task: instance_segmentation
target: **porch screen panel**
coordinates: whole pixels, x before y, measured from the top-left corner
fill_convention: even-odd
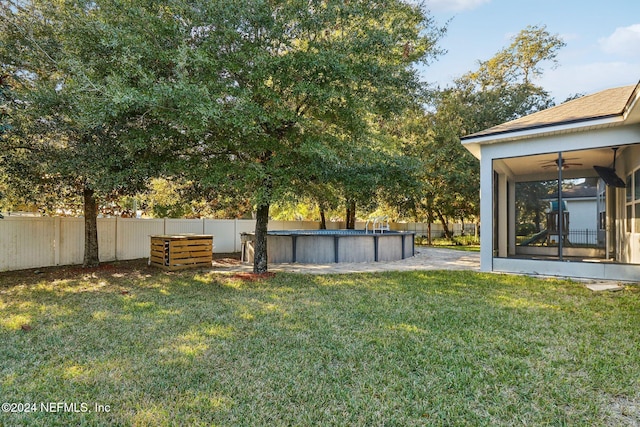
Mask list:
[[[625,191],[626,195],[626,215],[625,228],[627,233],[631,233],[632,229],[633,209],[632,200],[633,202],[633,174],[629,174],[626,178],[626,187]]]
[[[626,233],[640,233],[640,168],[627,175],[626,182],[626,191],[625,189],[626,197]]]
[[[640,233],[640,168],[634,172],[634,177],[633,181],[634,187],[634,233]]]

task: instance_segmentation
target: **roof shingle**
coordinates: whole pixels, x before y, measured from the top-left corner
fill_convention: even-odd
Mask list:
[[[461,138],[463,140],[499,134],[579,122],[622,115],[627,104],[637,85],[631,85],[622,87],[610,89],[569,101],[554,107],[525,116]]]

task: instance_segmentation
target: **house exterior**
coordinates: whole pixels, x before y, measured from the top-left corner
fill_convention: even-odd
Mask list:
[[[481,202],[480,211],[483,230],[481,237],[481,271],[492,271],[636,281],[640,280],[640,84],[610,89],[577,99],[462,138],[461,143],[480,160],[481,190]],[[534,182],[557,182],[557,206],[564,206],[562,184],[568,180],[587,179],[597,180],[596,211],[599,234],[597,248],[573,247],[563,239],[549,240],[545,246],[531,247],[518,245],[516,237],[516,199],[523,196],[516,193],[516,184]],[[564,235],[570,226],[557,219],[555,234]]]

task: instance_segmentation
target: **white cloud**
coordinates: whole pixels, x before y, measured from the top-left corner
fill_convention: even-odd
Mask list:
[[[579,40],[581,37],[579,34],[575,33],[560,33],[559,36],[564,42]]]
[[[442,12],[453,11],[458,12],[466,10],[471,10],[476,8],[486,3],[492,2],[490,0],[426,0],[425,4],[429,10],[436,12]]]
[[[631,57],[636,56],[640,56],[640,24],[635,24],[630,26],[617,28],[611,35],[605,38],[600,38],[599,43],[601,48],[605,53]]]

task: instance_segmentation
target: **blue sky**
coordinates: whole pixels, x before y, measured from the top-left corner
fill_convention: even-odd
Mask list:
[[[558,54],[558,66],[555,70],[547,63],[542,78],[536,82],[550,92],[558,104],[569,96],[578,93],[590,94],[604,89],[638,83],[640,79],[640,0],[465,0],[424,0],[437,24],[443,25],[450,19],[447,33],[440,42],[440,46],[449,51],[421,71],[424,81],[445,87],[451,85],[454,79],[469,71],[477,69],[477,60],[486,60],[511,43],[511,38],[528,25],[545,26],[550,33],[559,35],[567,44]]]

